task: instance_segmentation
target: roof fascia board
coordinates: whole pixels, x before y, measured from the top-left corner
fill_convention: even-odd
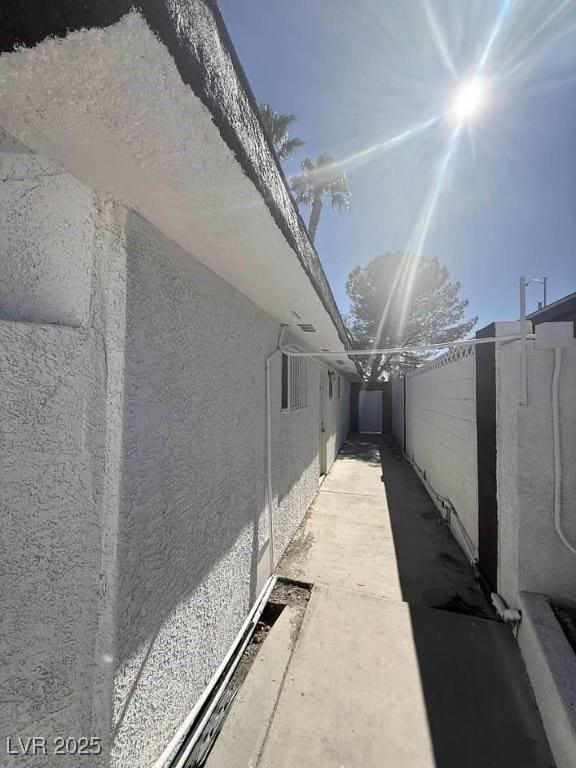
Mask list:
[[[5,0],[0,16],[0,52],[11,52],[22,46],[31,47],[50,37],[65,37],[70,31],[111,26],[133,9],[140,11],[149,25],[170,53],[183,80],[208,109],[224,141],[235,156],[243,171],[256,187],[267,206],[275,222],[298,259],[332,321],[345,348],[350,348],[350,340],[318,255],[310,240],[279,161],[260,120],[256,100],[228,33],[220,11],[213,0],[94,0],[89,3],[79,3],[75,0]]]

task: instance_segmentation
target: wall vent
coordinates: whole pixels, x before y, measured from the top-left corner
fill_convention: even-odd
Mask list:
[[[297,325],[303,332],[310,333],[317,333],[316,329],[312,324],[308,323],[301,323]]]

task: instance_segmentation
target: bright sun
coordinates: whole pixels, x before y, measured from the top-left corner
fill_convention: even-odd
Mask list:
[[[479,110],[485,100],[485,96],[486,84],[481,80],[476,78],[463,84],[460,88],[456,95],[451,111],[458,121],[466,120]]]

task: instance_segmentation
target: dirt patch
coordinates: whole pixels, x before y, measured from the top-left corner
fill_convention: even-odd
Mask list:
[[[293,615],[291,622],[291,634],[293,641],[298,634],[311,591],[311,585],[292,581],[279,577],[248,644],[225,690],[215,705],[214,710],[197,738],[194,746],[187,759],[186,765],[192,768],[200,768],[205,765],[207,759],[236,697],[272,627],[287,606],[289,606]],[[185,748],[188,737],[183,742],[172,761],[175,761]],[[210,698],[203,707],[206,708],[210,703]],[[198,723],[202,715],[202,710],[197,719]],[[193,725],[189,734],[195,729]]]
[[[293,638],[297,635],[301,624],[306,606],[310,598],[311,586],[290,581],[278,579],[257,625],[251,640],[244,652],[230,682],[229,687],[236,692],[240,687],[246,678],[266,637],[286,606],[290,606],[296,609],[292,629]]]
[[[556,603],[552,602],[551,605],[552,610],[564,632],[564,633],[575,654],[576,652],[576,605],[572,605],[564,603]]]
[[[286,549],[278,567],[281,572],[290,574],[298,577],[301,574],[309,552],[314,542],[314,535],[306,530],[305,526],[307,521],[306,516],[303,528],[298,531],[295,537]]]

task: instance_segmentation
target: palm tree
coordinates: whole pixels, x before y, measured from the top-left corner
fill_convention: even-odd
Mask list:
[[[345,175],[330,155],[323,153],[314,161],[308,158],[304,159],[301,164],[303,172],[293,177],[291,181],[291,187],[297,203],[310,206],[311,211],[308,229],[310,239],[314,243],[315,238],[325,198],[330,198],[333,209],[350,211],[350,193]]]
[[[288,132],[291,125],[296,119],[295,115],[289,114],[278,113],[267,104],[260,104],[259,107],[260,116],[265,129],[275,148],[279,159],[283,160],[294,154],[305,142],[296,137],[290,138]]]

